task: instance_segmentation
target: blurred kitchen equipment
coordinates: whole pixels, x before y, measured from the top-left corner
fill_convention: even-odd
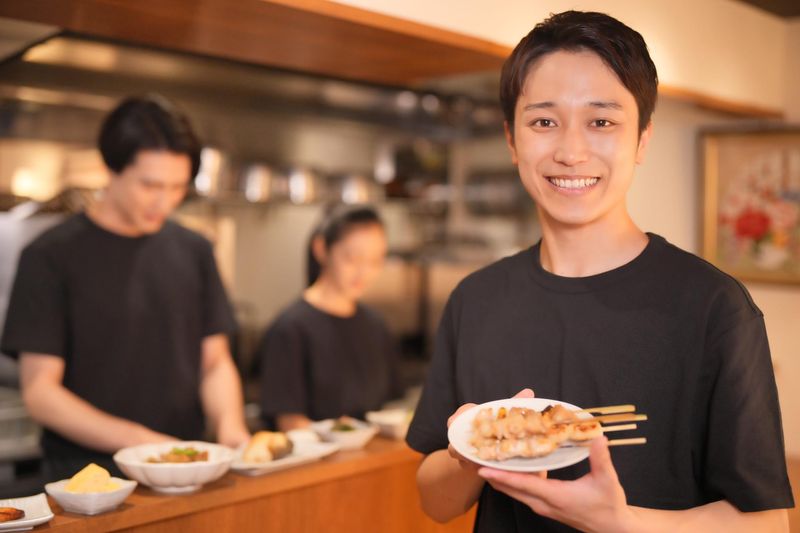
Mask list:
[[[374,203],[383,199],[383,188],[376,182],[363,174],[352,173],[344,176],[338,179],[336,185],[338,199],[347,204],[355,204]]]
[[[273,185],[275,170],[271,167],[262,163],[254,163],[244,167],[240,177],[239,186],[245,197],[250,202],[266,202],[272,199],[273,195]]]
[[[0,463],[28,459],[38,457],[40,453],[39,444],[40,428],[29,416],[26,410],[19,391],[12,388],[0,387]]]
[[[307,204],[318,200],[325,201],[325,189],[319,175],[310,169],[302,167],[297,167],[290,170],[288,174],[288,197],[291,202],[295,204]]]
[[[230,175],[231,177],[229,158],[222,150],[212,147],[204,147],[201,152],[201,161],[200,168],[194,182],[195,189],[199,195],[211,198],[219,198],[236,190],[235,185],[231,183]]]

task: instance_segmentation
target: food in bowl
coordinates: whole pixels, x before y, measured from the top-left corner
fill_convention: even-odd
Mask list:
[[[293,449],[293,444],[286,434],[282,432],[260,431],[254,434],[246,446],[242,458],[244,462],[251,463],[265,463],[282,458],[290,454]]]
[[[175,447],[170,450],[157,456],[149,457],[146,462],[153,463],[188,463],[208,460],[208,451],[200,451],[192,447]]]
[[[325,442],[334,442],[339,444],[342,450],[353,450],[362,448],[374,437],[378,430],[377,426],[349,417],[341,417],[337,419],[330,419],[312,423],[311,427]]]
[[[235,456],[235,450],[222,445],[198,441],[181,441],[155,444],[146,444],[122,449],[114,455],[114,460],[119,468],[130,478],[157,491],[176,494],[193,492],[203,485],[219,478],[227,472]],[[148,458],[159,457],[170,452],[175,448],[193,448],[199,452],[207,452],[207,460],[185,462],[148,462]]]
[[[136,486],[137,482],[111,477],[106,469],[93,463],[88,465],[68,480],[64,480],[46,484],[45,490],[65,511],[89,515],[93,515],[112,510],[116,508],[129,496]]]
[[[110,492],[116,490],[120,487],[119,483],[112,481],[110,474],[107,470],[93,463],[91,463],[74,475],[68,482],[64,488],[68,492],[78,494],[105,492]]]
[[[0,507],[0,522],[4,522],[22,519],[25,517],[25,511],[23,510],[12,507]]]
[[[356,430],[358,422],[357,420],[351,417],[347,416],[343,416],[336,419],[333,424],[331,428],[332,431],[347,432]]]

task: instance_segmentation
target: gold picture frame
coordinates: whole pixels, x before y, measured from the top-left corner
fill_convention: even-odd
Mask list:
[[[800,128],[785,128],[742,131],[704,131],[700,135],[703,166],[703,256],[724,271],[743,281],[751,281],[800,284]]]

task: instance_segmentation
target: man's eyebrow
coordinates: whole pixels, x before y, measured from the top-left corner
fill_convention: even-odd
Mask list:
[[[613,101],[592,101],[587,104],[588,107],[606,109],[623,110],[623,107],[619,102]],[[538,109],[548,109],[556,107],[555,103],[551,101],[541,101],[543,102],[538,102],[526,104],[523,108],[523,112]]]
[[[607,109],[622,110],[624,106],[615,101],[593,101],[588,103],[588,106],[591,107],[603,109]]]
[[[551,101],[542,101],[544,102],[539,102],[527,104],[523,108],[523,112],[536,109],[542,109],[551,108],[555,107],[555,103]]]

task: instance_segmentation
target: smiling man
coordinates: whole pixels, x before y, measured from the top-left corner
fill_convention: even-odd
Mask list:
[[[431,368],[408,438],[409,445],[427,455],[417,473],[423,508],[436,520],[447,521],[479,502],[476,532],[518,532],[788,531],[785,508],[794,506],[786,471],[778,400],[763,317],[742,284],[702,260],[671,245],[663,237],[640,230],[628,213],[626,198],[637,164],[642,162],[652,134],[651,116],[657,97],[657,74],[641,35],[608,15],[570,11],[549,17],[520,42],[502,68],[501,103],[505,112],[507,145],[525,188],[535,202],[543,236],[537,245],[468,276],[453,292],[443,315]],[[478,467],[448,448],[447,427],[453,417],[473,404],[531,393],[583,406],[633,404],[650,418],[636,431],[648,444],[614,449],[613,461],[604,437],[593,442],[589,461],[548,473],[549,478]]]
[[[110,173],[109,185],[95,206],[41,235],[23,251],[11,297],[2,344],[3,350],[19,358],[23,399],[32,417],[44,427],[42,442],[46,478],[57,479],[73,475],[90,461],[113,467],[110,454],[125,446],[178,439],[203,439],[206,418],[221,444],[237,445],[249,437],[244,422],[240,381],[228,349],[226,334],[236,326],[207,240],[167,219],[185,196],[198,167],[201,147],[186,118],[164,99],[154,97],[126,99],[108,116],[102,127],[98,146]]]

